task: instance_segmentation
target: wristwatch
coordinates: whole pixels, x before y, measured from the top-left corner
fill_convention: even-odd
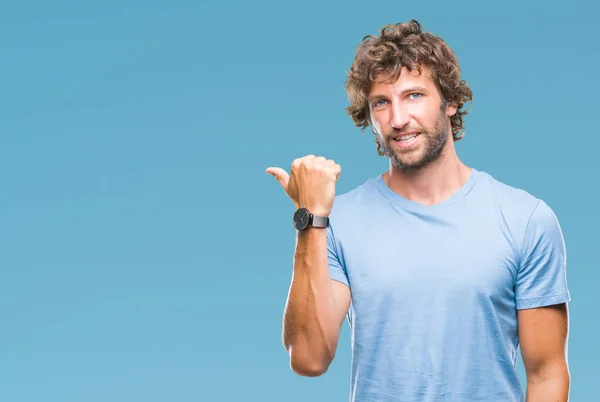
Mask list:
[[[307,209],[303,207],[299,207],[296,211],[293,218],[293,224],[296,229],[300,231],[304,231],[310,227],[321,228],[327,228],[329,225],[329,217],[318,216],[313,214]]]

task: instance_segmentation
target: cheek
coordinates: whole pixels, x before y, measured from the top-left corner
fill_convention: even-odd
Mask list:
[[[420,120],[426,120],[430,117],[432,113],[432,109],[424,102],[422,103],[418,103],[408,106],[408,112],[412,118]]]
[[[436,124],[440,116],[440,112],[439,109],[431,108],[415,108],[415,109],[412,115],[414,119],[420,126],[430,129]]]

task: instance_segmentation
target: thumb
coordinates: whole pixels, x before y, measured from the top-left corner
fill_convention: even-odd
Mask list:
[[[287,193],[287,189],[289,180],[289,175],[284,169],[276,167],[270,167],[266,169],[266,173],[273,175],[277,180]]]

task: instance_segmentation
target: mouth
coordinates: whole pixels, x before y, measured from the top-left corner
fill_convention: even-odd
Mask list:
[[[420,133],[416,132],[410,132],[400,135],[399,135],[392,137],[393,140],[396,145],[403,148],[407,147],[412,145],[420,135]]]

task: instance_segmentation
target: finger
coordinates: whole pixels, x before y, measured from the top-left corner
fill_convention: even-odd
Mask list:
[[[276,167],[268,167],[265,172],[274,176],[287,193],[287,189],[289,181],[289,175],[284,169]]]
[[[300,164],[306,161],[312,160],[312,159],[316,157],[315,155],[311,154],[307,155],[306,155],[297,159],[296,162],[300,163]]]
[[[297,158],[293,161],[291,165],[292,169],[297,169],[301,166],[306,162],[311,160],[311,159],[315,158],[315,155],[310,154],[302,157]]]
[[[339,178],[341,174],[342,170],[340,165],[339,164],[335,164],[334,169],[335,180],[337,181]]]
[[[316,164],[322,163],[322,162],[326,161],[326,158],[322,156],[316,156],[311,154],[306,156],[302,158],[302,164],[306,166],[313,166]]]
[[[307,155],[301,158],[301,165],[303,165],[307,166],[312,164],[316,158],[316,156],[311,154],[309,155]]]

